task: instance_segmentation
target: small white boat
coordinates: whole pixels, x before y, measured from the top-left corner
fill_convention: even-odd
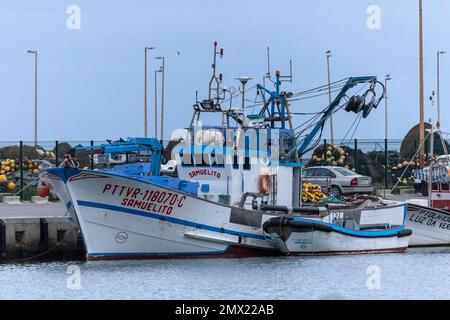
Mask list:
[[[408,208],[408,213],[405,225],[413,230],[413,234],[410,240],[410,246],[446,246],[450,245],[450,213],[446,211],[414,203],[409,203]]]
[[[450,192],[449,187],[450,183],[449,170],[449,155],[438,157],[430,163],[429,167],[414,172],[414,176],[427,185],[428,199],[409,199],[407,218],[405,223],[407,227],[413,229],[413,234],[410,240],[410,246],[450,246],[450,212],[447,211],[450,205]],[[438,134],[441,138],[443,140],[441,131],[434,128],[430,130],[430,141],[434,142],[434,134]],[[434,143],[431,143],[430,150],[431,154],[433,154]],[[444,143],[443,147],[446,152],[446,147]]]
[[[398,221],[391,221],[395,224],[378,223],[374,224],[373,219],[369,225],[365,220],[365,215],[374,216],[374,212],[369,211],[374,210],[380,212],[389,210],[391,214],[394,207],[385,207],[375,204],[370,208],[365,208],[357,214],[352,210],[348,210],[343,214],[336,216],[328,214],[324,216],[305,215],[301,216],[294,216],[286,215],[265,220],[263,227],[269,241],[284,254],[289,255],[370,253],[391,252],[404,252],[408,246],[408,241],[412,232],[403,226],[403,216],[397,216]],[[398,209],[404,212],[404,207],[400,205]]]

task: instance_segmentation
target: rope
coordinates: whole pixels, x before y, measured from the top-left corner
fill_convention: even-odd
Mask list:
[[[328,85],[324,85],[319,87],[307,90],[306,91],[293,94],[290,99],[288,99],[289,102],[293,101],[297,101],[309,99],[326,95],[328,95],[328,89],[329,91]],[[330,85],[330,92],[333,93],[340,91],[344,86],[344,84],[336,85],[337,84],[347,80],[349,78],[347,78],[334,82]],[[253,102],[255,103],[254,104],[249,106],[244,107],[244,109],[253,108],[262,105],[266,102],[262,100],[258,102]],[[310,95],[317,92],[321,92],[321,91],[325,91],[325,92],[314,95]],[[308,95],[309,94],[310,96],[300,98],[300,95],[301,96]],[[255,87],[257,86],[253,86],[253,87],[246,90],[245,91],[245,92]],[[232,98],[230,97],[229,99],[222,101],[224,102]],[[246,99],[246,101],[251,102],[251,101]],[[255,101],[256,101],[256,97],[255,96]],[[295,98],[295,97],[299,97],[299,98]],[[291,98],[294,97],[294,99]]]
[[[310,99],[326,95],[328,95],[328,89],[326,92],[318,94],[312,95],[306,97],[302,97],[291,99],[288,100],[290,101],[298,101],[303,100]],[[336,89],[333,89],[329,91],[332,93],[339,92],[343,87],[344,86],[339,86],[341,87],[336,87]]]
[[[44,256],[58,248],[64,246],[65,242],[66,235],[64,233],[64,236],[61,241],[51,248],[45,251],[31,257],[24,258],[18,259],[8,259],[8,262],[24,262],[34,260]],[[66,214],[66,215],[69,213],[67,209]]]
[[[328,95],[328,91],[323,93],[322,93],[305,97],[297,98],[292,99],[292,98],[287,99],[288,102],[292,102],[310,99],[315,98],[322,96]],[[256,101],[256,97],[253,105],[245,106],[244,109],[254,108],[254,107],[262,105],[266,102],[262,100],[257,102]],[[334,90],[329,91],[332,93],[334,93],[339,92],[342,88],[343,87],[339,87]],[[250,100],[245,99],[245,101],[249,102],[253,102]]]
[[[359,113],[357,117],[355,119],[351,126],[342,140],[342,143],[346,145],[350,143],[354,136],[362,118],[361,113]],[[353,132],[353,133],[346,143],[345,142],[346,139],[348,134],[349,134],[356,122],[357,122],[357,124]]]
[[[355,134],[357,129],[358,129],[360,122],[362,118],[361,113],[360,114],[359,119],[357,125],[355,126],[355,130],[354,130],[352,135],[349,140],[349,141],[353,140],[353,138]]]
[[[294,130],[296,130],[310,121],[312,121],[316,118],[322,113],[324,113],[329,106],[327,106],[320,112],[316,114],[317,115],[311,118],[311,119],[296,127]],[[333,114],[339,111],[343,108],[345,104],[340,104],[333,112]],[[368,84],[365,84],[355,92],[355,95],[361,92]],[[312,124],[301,131],[297,136],[301,135],[304,131],[308,129],[312,126],[317,124],[317,122],[313,124]],[[345,97],[344,98],[345,100]],[[319,138],[320,140],[320,137]]]
[[[19,259],[8,259],[8,262],[24,262],[34,260],[41,257],[46,255],[57,248],[64,245],[64,237],[62,241],[51,248],[43,252],[31,257]]]
[[[322,90],[328,90],[328,84],[326,84],[321,86],[306,90],[307,91],[299,92],[292,95],[295,96],[299,96],[307,94],[313,92],[318,92]],[[333,87],[337,84],[348,80],[350,78],[343,78],[343,79],[330,83],[330,87]]]
[[[36,181],[39,180],[39,176],[35,178],[28,184],[23,188],[15,193],[14,192],[14,196],[15,196],[23,191]]]

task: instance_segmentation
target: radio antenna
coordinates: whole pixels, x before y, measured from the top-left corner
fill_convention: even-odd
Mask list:
[[[281,82],[288,82],[292,83],[292,78],[293,80],[292,73],[292,61],[290,58],[289,63],[289,75],[285,76],[281,76],[279,77]]]
[[[216,95],[215,99],[217,100],[217,104],[219,104],[220,98],[220,83],[222,80],[222,74],[219,74],[219,79],[216,75],[216,67],[217,55],[219,55],[221,59],[223,56],[223,48],[221,48],[218,52],[217,49],[217,41],[215,41],[214,44],[213,61],[212,68],[213,70],[213,74],[209,83],[209,89],[208,100],[212,100],[212,92],[215,91]],[[213,82],[215,82],[216,87],[213,87]]]
[[[271,78],[270,63],[270,47],[267,47],[267,72],[265,76],[263,78],[263,83],[265,87],[265,80],[266,78],[273,82]],[[292,61],[290,58],[289,63],[289,75],[283,76],[279,76],[279,80],[282,82],[288,82],[292,83],[293,76],[292,69]]]

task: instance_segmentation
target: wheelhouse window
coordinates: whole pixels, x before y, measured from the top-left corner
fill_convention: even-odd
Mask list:
[[[233,169],[239,169],[239,166],[238,157],[236,153],[233,156]]]
[[[251,169],[250,158],[249,156],[245,156],[244,159],[243,169],[245,170],[249,170]]]
[[[246,136],[245,139],[245,146],[244,150],[245,154],[244,159],[243,170],[249,170],[251,169],[249,153],[250,153],[250,141],[248,136]]]

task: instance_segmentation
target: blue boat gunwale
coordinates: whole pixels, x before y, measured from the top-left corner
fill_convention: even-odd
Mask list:
[[[359,230],[351,229],[325,222],[311,219],[300,218],[292,218],[292,221],[299,221],[309,223],[312,225],[317,224],[329,227],[332,231],[347,235],[352,236],[363,238],[375,238],[390,237],[399,236],[399,232],[400,233],[404,231],[407,230],[405,226],[402,225],[398,226],[394,226],[388,229],[382,230],[375,230],[371,231],[365,230]]]

